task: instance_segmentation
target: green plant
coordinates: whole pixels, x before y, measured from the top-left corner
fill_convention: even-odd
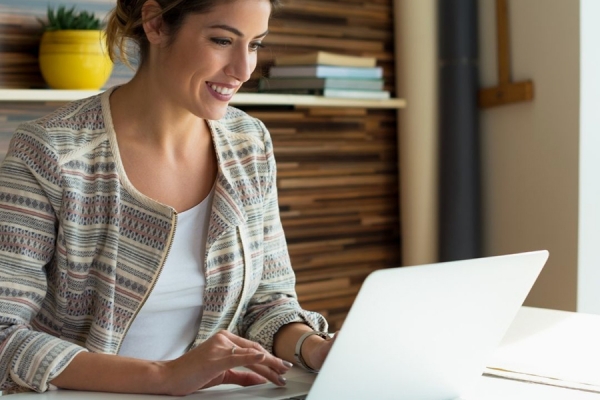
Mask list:
[[[86,11],[76,12],[74,6],[68,9],[64,6],[59,6],[56,12],[50,7],[48,7],[47,16],[47,22],[38,18],[38,20],[46,31],[65,30],[98,30],[102,28],[102,21],[93,14]]]

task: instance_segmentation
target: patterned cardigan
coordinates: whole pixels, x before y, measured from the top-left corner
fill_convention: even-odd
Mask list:
[[[127,179],[120,157],[109,108],[109,92],[71,103],[43,118],[20,125],[11,141],[9,152],[0,168],[0,389],[46,391],[49,384],[80,351],[116,354],[131,323],[155,284],[168,253],[177,222],[177,213],[170,207],[152,200],[136,190]],[[209,121],[219,165],[207,242],[203,318],[193,347],[199,344],[221,329],[228,329],[256,342],[272,352],[273,337],[280,327],[294,321],[306,323],[316,330],[324,331],[328,328],[322,316],[300,309],[294,289],[295,281],[278,212],[275,164],[270,136],[261,122],[230,106],[223,120]]]

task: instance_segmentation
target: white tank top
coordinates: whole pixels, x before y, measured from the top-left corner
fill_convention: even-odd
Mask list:
[[[205,283],[204,268],[205,248],[214,188],[201,203],[189,210],[178,213],[177,225],[171,248],[160,275],[152,292],[132,323],[123,341],[119,355],[155,361],[175,359],[183,354],[194,340],[198,331],[202,313],[204,287]]]

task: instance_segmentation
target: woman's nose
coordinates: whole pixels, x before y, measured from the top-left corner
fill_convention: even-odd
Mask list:
[[[226,71],[227,74],[234,77],[241,82],[245,82],[249,80],[256,66],[256,53],[251,53],[246,50],[237,52],[232,58],[227,66]]]

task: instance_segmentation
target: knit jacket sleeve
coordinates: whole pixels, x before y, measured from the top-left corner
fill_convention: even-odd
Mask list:
[[[301,322],[309,325],[312,329],[326,332],[328,328],[327,322],[320,314],[303,310],[299,305],[295,290],[295,275],[291,265],[283,229],[280,219],[276,181],[276,167],[272,141],[269,132],[262,123],[258,121],[264,133],[264,145],[268,168],[268,173],[264,189],[264,217],[263,226],[264,238],[263,243],[264,259],[262,280],[251,300],[242,323],[241,331],[246,337],[259,343],[268,351],[273,352],[273,337],[281,327],[292,322]]]
[[[61,194],[61,177],[58,153],[52,147],[45,131],[38,125],[30,123],[20,126],[11,140],[8,154],[0,167],[0,389],[7,391],[33,390],[42,392],[48,389],[49,381],[56,377],[83,348],[46,333],[37,332],[32,329],[32,322],[39,311],[46,296],[52,294],[48,292],[47,277],[51,273],[53,256],[57,237],[57,214],[60,208]]]

